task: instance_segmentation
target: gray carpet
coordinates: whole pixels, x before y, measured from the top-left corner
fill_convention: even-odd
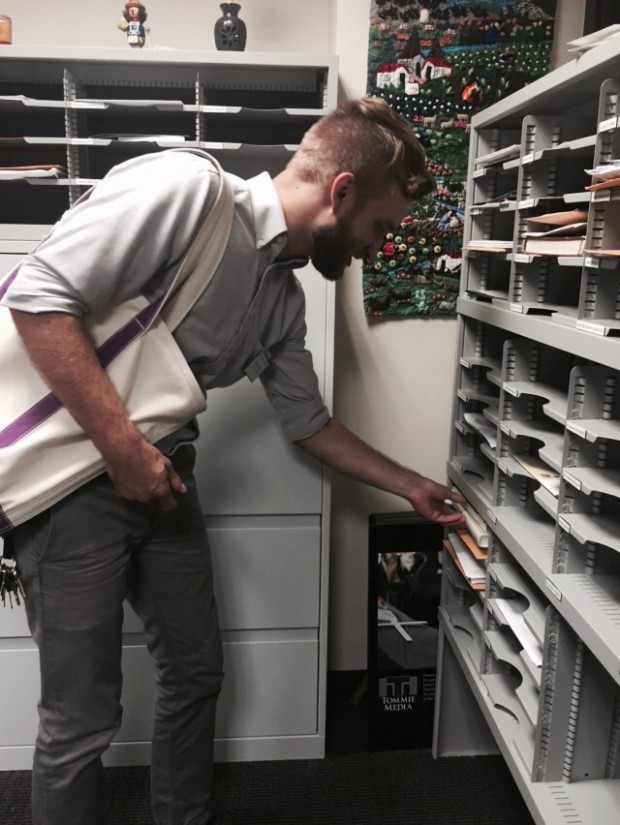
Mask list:
[[[532,825],[532,821],[501,757],[481,757],[434,760],[427,750],[394,752],[337,754],[325,760],[221,764],[217,766],[217,787],[221,813],[239,825]],[[148,770],[144,768],[108,768],[108,825],[153,825],[149,810]],[[0,824],[5,825],[31,825],[29,810],[29,772],[0,772]]]

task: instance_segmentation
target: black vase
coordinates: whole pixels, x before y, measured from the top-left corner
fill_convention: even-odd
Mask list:
[[[216,21],[214,28],[214,33],[215,43],[217,50],[221,50],[244,51],[246,43],[247,32],[245,23],[238,17],[238,13],[241,7],[238,3],[221,3],[220,6],[223,16]]]

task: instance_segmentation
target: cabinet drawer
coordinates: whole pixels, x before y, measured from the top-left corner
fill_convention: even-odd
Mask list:
[[[275,421],[274,413],[259,382],[242,381],[232,386],[208,391],[208,409],[198,417],[201,433],[197,442],[197,458],[194,472],[203,510],[207,516],[227,516],[280,513],[300,514],[321,513],[323,508],[323,473],[320,465],[287,440]]]
[[[26,643],[23,647],[0,651],[0,672],[5,675],[0,681],[0,730],[2,734],[1,743],[3,747],[25,746],[34,745],[38,726],[37,706],[40,696],[40,683],[38,650],[30,643]]]
[[[241,520],[239,525],[213,520],[208,529],[213,561],[215,589],[222,630],[241,630],[287,628],[314,628],[319,626],[321,555],[321,533],[319,518],[300,518],[297,526],[284,519],[284,525],[268,524],[261,518]],[[4,610],[0,627],[0,638],[18,637],[31,638],[22,604],[12,610]],[[142,623],[126,602],[123,629],[125,633],[143,633]]]
[[[19,606],[14,606],[12,610],[6,607],[0,607],[0,638],[23,638],[30,639],[30,631],[27,622],[25,608],[23,603]]]
[[[264,641],[224,644],[226,677],[219,702],[216,732],[216,738],[306,735],[318,733],[317,711],[318,703],[318,659],[319,645],[316,640],[292,641]]]
[[[318,641],[306,640],[255,641],[230,642],[224,644],[226,676],[218,707],[217,738],[314,734],[317,730],[318,674]],[[40,692],[37,649],[20,649],[0,651],[0,667],[4,673],[12,673],[12,679],[0,680],[0,725],[3,747],[33,746],[37,733],[38,719],[36,710]],[[151,738],[154,697],[153,665],[149,653],[142,644],[123,648],[124,689],[122,697],[123,721],[115,742],[148,742]]]
[[[318,676],[318,642],[314,640],[229,642],[224,644],[226,676],[218,704],[216,738],[224,738],[299,735],[308,735],[317,733]],[[124,648],[123,655],[124,686],[122,700],[124,711],[122,725],[115,742],[150,742],[154,699],[153,665],[146,648],[142,646]]]
[[[208,530],[213,559],[215,588],[221,626],[225,630],[317,627],[319,623],[319,593],[321,565],[321,532],[318,519],[300,519],[301,526],[281,526],[265,524],[261,519],[240,520],[241,524],[218,525],[218,519],[209,524]]]

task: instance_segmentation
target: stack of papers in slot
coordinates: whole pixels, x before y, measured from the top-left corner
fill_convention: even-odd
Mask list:
[[[488,549],[478,545],[473,536],[465,529],[460,529],[455,531],[458,537],[476,560],[481,561],[486,561],[488,554]]]
[[[500,253],[511,251],[514,245],[512,240],[480,239],[472,239],[469,240],[465,249],[471,251],[478,251]]]
[[[186,135],[170,134],[127,133],[101,133],[90,136],[94,139],[115,140],[121,142],[145,142],[168,143],[180,143],[186,141]]]
[[[616,179],[620,177],[620,161],[613,159],[607,163],[599,165],[591,169],[584,170],[593,177],[599,179],[599,181],[604,181]]]
[[[582,255],[585,248],[585,235],[587,227],[587,221],[579,221],[566,225],[557,226],[552,229],[544,231],[528,231],[525,236],[524,243],[524,250],[525,254],[540,255],[565,256]]]
[[[510,628],[526,653],[536,667],[542,667],[543,655],[542,647],[524,620],[523,614],[529,605],[526,599],[489,598],[487,602],[496,620]]]
[[[449,532],[447,540],[443,542],[445,548],[472,589],[477,590],[484,590],[486,586],[486,569],[484,559],[475,558],[465,542],[457,532]]]
[[[561,478],[559,473],[553,469],[539,458],[535,456],[521,455],[515,454],[513,458],[535,479],[556,498],[559,496]]]
[[[61,178],[66,177],[66,172],[65,168],[57,164],[51,164],[47,165],[36,165],[16,166],[0,167],[0,180],[9,180],[24,179],[32,177],[43,178]]]
[[[481,517],[467,501],[464,506],[456,502],[451,505],[460,512],[464,516],[466,523],[466,527],[480,547],[488,547],[489,543],[489,536],[487,526]]]
[[[547,213],[536,216],[527,217],[527,224],[544,225],[551,227],[563,227],[581,223],[587,222],[588,218],[588,209],[573,209],[566,211]]]

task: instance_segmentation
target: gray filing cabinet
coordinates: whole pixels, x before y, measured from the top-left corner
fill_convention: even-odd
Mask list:
[[[0,179],[0,265],[4,273],[29,250],[70,204],[117,163],[140,153],[178,146],[199,146],[214,154],[226,170],[247,177],[266,169],[274,175],[285,165],[306,129],[337,103],[337,60],[329,56],[143,50],[6,47],[0,55],[0,166],[62,164],[67,176]],[[221,760],[312,758],[324,755],[329,514],[330,482],[323,469],[284,440],[260,386],[244,382],[229,389],[211,392],[201,425],[197,478],[213,553],[216,584],[224,642],[227,676],[220,702],[215,756]],[[39,690],[37,656],[21,609],[0,612],[0,769],[29,769],[36,730],[36,705]],[[151,666],[138,620],[128,608],[124,631],[124,723],[107,757],[107,764],[140,764],[149,762],[153,690]],[[309,267],[298,273],[307,295],[308,343],[326,402],[331,403],[334,288]]]
[[[613,40],[587,53],[477,115],[472,122],[462,291],[459,300],[460,348],[456,373],[454,429],[448,470],[451,480],[485,521],[490,537],[485,593],[474,593],[449,558],[442,593],[439,682],[434,749],[436,756],[501,751],[536,822],[542,825],[612,823],[620,818],[620,345],[619,189],[592,193],[584,188],[593,181],[587,170],[620,157],[620,56]],[[523,251],[528,216],[574,209],[589,210],[584,255],[531,256]],[[540,460],[559,477],[554,494],[523,467],[522,457]],[[492,437],[475,423],[482,421],[491,427]],[[532,644],[524,645],[524,627]],[[505,252],[497,242],[509,242]]]

